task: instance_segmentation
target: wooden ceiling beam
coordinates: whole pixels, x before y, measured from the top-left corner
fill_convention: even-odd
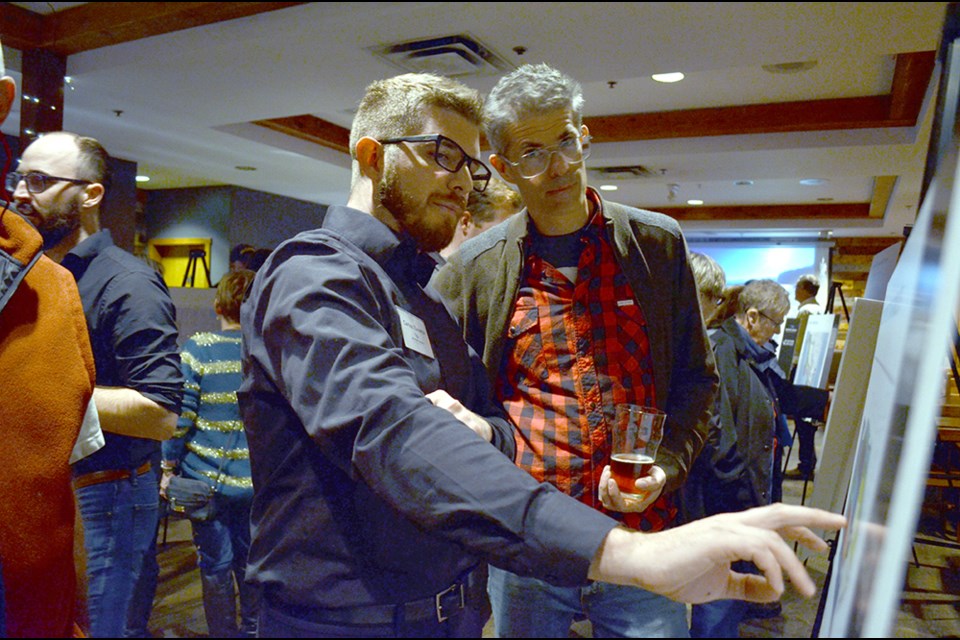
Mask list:
[[[924,95],[932,74],[935,51],[898,54],[891,94],[874,96],[683,110],[583,118],[595,143],[712,136],[915,126],[919,115]],[[304,130],[309,131],[306,138],[332,148],[338,148],[343,128],[309,114],[291,117],[297,122],[289,123],[290,117],[255,122],[274,130],[304,138]],[[325,131],[334,132],[337,140],[325,139]]]
[[[892,82],[890,95],[891,99],[889,116],[891,120],[911,120],[916,121],[919,116],[930,80],[935,66],[936,52],[931,51],[904,53],[898,54]]]
[[[19,49],[45,49],[64,56],[189,28],[211,24],[304,4],[297,2],[90,2],[44,16],[33,13],[7,3],[0,4],[0,31],[4,44]]]
[[[349,130],[311,115],[310,114],[256,121],[252,123],[260,126],[345,153],[349,153]]]
[[[679,221],[745,221],[768,220],[781,221],[794,220],[865,219],[869,218],[869,203],[828,203],[815,205],[803,204],[781,205],[748,205],[714,206],[664,207],[652,207],[652,209],[670,216]]]
[[[907,126],[907,122],[891,123],[888,119],[890,96],[872,96],[856,98],[831,99],[681,110],[583,118],[595,143],[734,135],[868,128],[891,126]]]
[[[4,45],[21,51],[33,48],[37,48],[35,44],[41,40],[43,27],[43,16],[29,11],[12,4],[5,2],[0,4],[0,36]]]
[[[925,93],[934,69],[935,51],[898,54],[890,94],[874,96],[679,110],[584,118],[594,143],[712,136],[914,126],[917,122]]]

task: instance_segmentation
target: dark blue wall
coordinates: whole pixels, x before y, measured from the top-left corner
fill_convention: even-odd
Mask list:
[[[232,186],[158,190],[147,191],[144,215],[147,238],[212,238],[210,264],[212,282],[217,282],[228,269],[229,251],[237,243],[247,243],[259,248],[274,248],[281,242],[297,233],[320,225],[326,206]]]

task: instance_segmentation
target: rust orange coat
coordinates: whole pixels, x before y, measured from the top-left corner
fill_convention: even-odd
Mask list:
[[[74,501],[69,460],[94,384],[94,365],[83,311],[74,279],[69,272],[42,255],[42,239],[30,224],[13,211],[3,209],[0,213],[0,558],[5,594],[7,634],[12,637],[60,637],[72,635],[75,618],[76,586],[74,563]]]

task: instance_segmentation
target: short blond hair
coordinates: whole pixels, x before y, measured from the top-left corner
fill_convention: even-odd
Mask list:
[[[448,110],[461,116],[479,128],[482,120],[482,100],[478,92],[455,80],[433,74],[423,73],[419,74],[406,74],[374,82],[368,86],[359,106],[351,128],[349,143],[353,166],[352,179],[355,186],[360,176],[356,153],[357,142],[364,137],[382,139],[421,134],[425,115],[431,107]]]

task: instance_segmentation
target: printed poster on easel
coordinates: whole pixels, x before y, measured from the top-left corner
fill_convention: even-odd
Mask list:
[[[839,318],[836,314],[808,315],[803,336],[795,375],[793,380],[793,384],[821,388],[826,388],[831,364],[835,348],[839,322]]]

